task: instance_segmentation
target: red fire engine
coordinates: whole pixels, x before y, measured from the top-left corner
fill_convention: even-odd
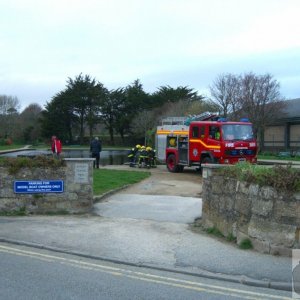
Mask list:
[[[200,166],[207,163],[232,164],[247,161],[251,163],[256,163],[257,159],[257,142],[253,135],[252,125],[248,120],[243,119],[238,122],[227,121],[223,118],[219,118],[214,115],[205,115],[200,122],[192,120],[184,125],[188,125],[187,132],[178,133],[171,131],[166,137],[166,142],[165,159],[167,167],[170,172],[182,172],[185,166]]]

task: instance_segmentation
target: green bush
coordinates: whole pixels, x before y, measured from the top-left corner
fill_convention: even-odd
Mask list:
[[[248,249],[252,249],[253,247],[251,240],[247,238],[244,239],[240,242],[239,247],[241,249],[247,250]]]
[[[214,227],[209,227],[211,228],[207,228],[206,231],[207,233],[213,235],[217,237],[224,237],[224,236],[218,228]]]
[[[229,233],[226,237],[227,241],[232,242],[236,242],[237,238],[231,233]]]
[[[26,214],[26,209],[25,207],[21,207],[21,208],[11,211],[2,211],[0,212],[0,216],[25,216]]]
[[[226,167],[219,170],[220,174],[238,179],[238,180],[256,184],[260,186],[271,186],[278,190],[291,193],[300,191],[300,170],[292,168],[290,164],[287,166],[282,166],[278,165],[271,168],[263,166],[241,163],[243,164],[237,164],[233,166]]]
[[[0,166],[3,166],[8,168],[10,174],[15,174],[22,168],[51,168],[55,169],[60,167],[65,166],[65,161],[60,159],[56,159],[51,157],[43,156],[37,156],[33,158],[26,157],[8,158],[1,159],[0,162]]]

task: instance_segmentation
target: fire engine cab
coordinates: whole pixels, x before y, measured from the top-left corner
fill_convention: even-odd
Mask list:
[[[169,131],[165,131],[165,139],[166,143],[165,154],[165,160],[167,167],[170,172],[182,172],[185,166],[197,166],[201,167],[202,164],[213,163],[218,164],[233,164],[247,161],[251,163],[256,163],[257,159],[257,144],[253,134],[252,124],[248,120],[243,119],[238,122],[233,122],[209,113],[205,113],[196,117],[184,121],[184,126],[181,131],[175,131],[169,128]],[[157,133],[159,136],[159,129]]]

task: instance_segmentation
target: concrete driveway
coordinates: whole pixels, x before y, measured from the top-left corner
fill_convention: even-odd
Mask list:
[[[182,173],[172,173],[168,172],[165,166],[159,166],[150,170],[152,176],[144,180],[104,199],[104,201],[94,204],[94,213],[103,217],[116,218],[125,218],[149,220],[163,222],[186,223],[192,223],[197,218],[201,217],[202,207],[202,200],[200,196],[202,189],[201,178],[200,174],[190,167]],[[131,168],[125,165],[121,166],[108,166],[107,168],[134,170],[142,170],[135,168]]]
[[[149,220],[163,222],[186,223],[192,223],[197,218],[201,216],[202,205],[202,201],[200,198],[157,195],[120,194],[116,194],[108,198],[108,202],[98,203],[94,205],[94,213],[103,217],[120,218],[125,218]]]

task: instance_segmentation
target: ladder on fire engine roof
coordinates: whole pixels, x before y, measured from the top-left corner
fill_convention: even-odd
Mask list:
[[[218,113],[205,112],[198,115],[193,115],[186,117],[167,117],[162,119],[161,121],[161,125],[184,125],[189,126],[190,122],[195,121],[201,121],[210,120],[215,118],[218,117]]]
[[[185,120],[184,125],[185,125],[189,126],[192,121],[199,121],[214,120],[218,117],[218,113],[204,112],[198,115],[194,115],[189,117]]]
[[[166,117],[161,120],[161,125],[184,125],[184,123],[186,119],[186,117]]]

